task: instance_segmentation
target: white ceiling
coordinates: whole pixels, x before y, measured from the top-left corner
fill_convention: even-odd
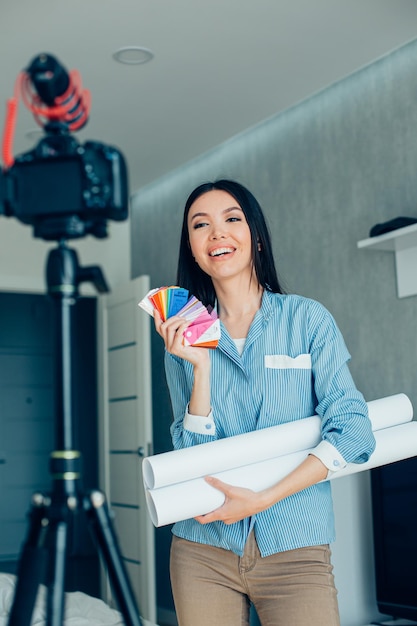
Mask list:
[[[0,0],[0,97],[5,102],[12,95],[17,74],[40,52],[48,52],[56,56],[66,68],[80,70],[84,87],[92,92],[92,107],[89,123],[77,136],[81,142],[92,139],[117,146],[127,158],[133,191],[251,126],[294,104],[383,55],[417,37],[417,0]],[[114,50],[127,45],[145,46],[154,52],[154,59],[146,65],[128,66],[118,64],[111,58]],[[20,103],[13,154],[28,151],[35,144],[24,136],[26,132],[37,127],[31,115]]]

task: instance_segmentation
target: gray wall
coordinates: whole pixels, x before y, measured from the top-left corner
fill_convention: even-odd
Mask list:
[[[335,316],[352,355],[351,370],[358,386],[369,400],[404,391],[417,407],[416,367],[417,363],[417,297],[397,299],[394,254],[357,249],[357,241],[368,237],[370,226],[401,215],[417,217],[417,41],[414,41],[293,107],[248,130],[136,193],[132,202],[132,275],[149,274],[154,287],[173,283],[183,205],[188,194],[199,182],[220,177],[234,178],[250,188],[263,206],[270,224],[279,272],[286,289],[321,301]],[[357,626],[378,615],[375,602],[370,505],[369,475],[365,473],[333,482],[338,537],[333,552],[343,626]],[[169,405],[163,374],[161,341],[153,332],[153,374],[156,453],[169,448]],[[164,566],[169,529],[158,529],[157,536],[161,572]]]

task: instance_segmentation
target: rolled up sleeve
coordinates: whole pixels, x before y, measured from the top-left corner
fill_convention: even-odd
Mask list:
[[[311,350],[315,394],[318,402],[316,409],[317,414],[322,418],[322,438],[324,443],[323,447],[325,459],[331,462],[343,459],[345,463],[362,463],[368,460],[375,448],[375,440],[366,402],[363,396],[356,387],[349,370],[348,363],[350,355],[345,345],[343,338],[330,313],[324,309],[325,314],[314,335]],[[338,453],[339,457],[332,460],[327,454],[332,446]]]

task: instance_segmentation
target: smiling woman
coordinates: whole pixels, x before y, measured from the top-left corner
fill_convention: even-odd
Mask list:
[[[190,248],[195,261],[201,270],[211,277],[214,287],[220,288],[220,283],[226,279],[231,279],[239,275],[242,282],[248,284],[254,272],[251,245],[251,233],[244,214],[240,206],[230,194],[223,190],[213,190],[209,193],[203,194],[193,204],[188,216],[188,227]]]
[[[198,213],[195,202],[201,203],[200,207],[207,203],[207,209],[212,205],[216,205],[220,196],[223,202],[222,209],[232,209],[236,214],[232,217],[226,214],[222,217],[225,223],[228,218],[240,220],[242,230],[248,229],[250,234],[250,246],[251,260],[256,276],[256,282],[264,289],[267,283],[273,292],[281,293],[282,289],[278,279],[273,258],[269,232],[261,208],[252,194],[242,186],[232,181],[219,181],[215,183],[207,183],[200,186],[190,194],[185,207],[180,245],[178,268],[178,277],[179,284],[189,284],[191,293],[197,294],[204,304],[214,306],[216,299],[216,294],[211,277],[202,270],[195,262],[191,247],[192,230],[193,224],[189,225],[189,220]],[[210,209],[215,213],[215,206]],[[241,297],[242,303],[245,298]]]
[[[201,185],[191,193],[185,206],[176,283],[190,291],[206,305],[216,306],[221,325],[221,337],[215,350],[183,345],[183,334],[189,324],[177,315],[163,321],[156,313],[154,326],[165,342],[165,366],[174,419],[171,430],[174,448],[179,449],[298,420],[317,413],[321,418],[321,441],[297,468],[271,487],[258,492],[226,484],[215,477],[206,477],[207,483],[224,494],[224,503],[215,511],[174,524],[171,554],[171,581],[179,626],[196,625],[245,626],[249,623],[250,603],[254,605],[263,626],[339,626],[338,608],[328,545],[334,540],[333,510],[329,482],[322,479],[349,463],[366,462],[376,446],[365,401],[352,380],[347,363],[350,357],[342,337],[330,313],[320,303],[300,296],[284,294],[277,277],[268,229],[261,208],[251,192],[235,181],[222,180]],[[305,366],[302,370],[293,365],[301,360]],[[282,367],[272,367],[278,360]]]

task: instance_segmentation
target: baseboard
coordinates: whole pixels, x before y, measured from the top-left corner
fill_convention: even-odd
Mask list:
[[[417,626],[417,622],[405,619],[400,618],[396,618],[394,619],[387,619],[389,620],[384,619],[381,621],[374,621],[369,624],[365,625],[368,626]]]
[[[174,611],[157,607],[157,621],[160,626],[178,626],[178,624],[175,613]]]

